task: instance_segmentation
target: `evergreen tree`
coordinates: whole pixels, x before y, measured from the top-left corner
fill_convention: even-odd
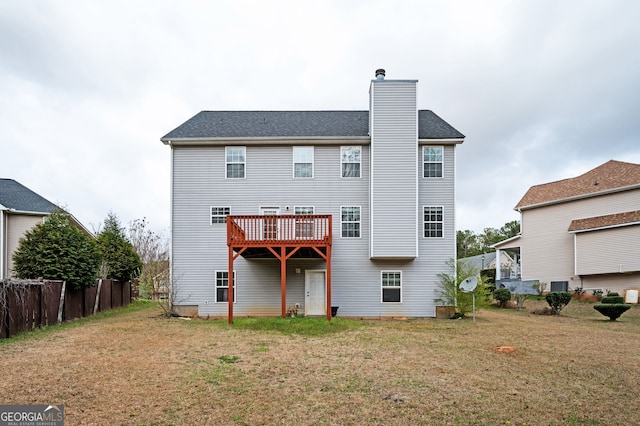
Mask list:
[[[66,281],[69,286],[76,289],[94,285],[100,263],[100,255],[95,242],[91,237],[82,231],[77,226],[63,210],[56,210],[42,222],[26,233],[19,243],[18,247],[13,256],[15,274],[20,278],[29,279],[41,278]]]
[[[127,238],[124,230],[115,214],[110,213],[105,220],[103,230],[98,234],[97,239],[98,247],[101,253],[106,272],[105,278],[109,278],[116,279],[123,282],[130,281],[139,275],[143,265],[138,254]]]

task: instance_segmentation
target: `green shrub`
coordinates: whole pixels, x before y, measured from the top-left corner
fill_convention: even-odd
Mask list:
[[[446,263],[452,272],[449,274],[444,273],[438,274],[440,281],[440,287],[438,291],[440,297],[436,298],[435,302],[441,305],[448,306],[456,306],[458,314],[462,317],[473,310],[474,292],[475,294],[475,306],[477,310],[490,305],[490,301],[489,292],[482,276],[479,277],[477,286],[473,293],[469,293],[465,292],[460,289],[460,284],[465,278],[479,275],[479,271],[475,268],[467,263],[449,259]]]
[[[545,299],[552,310],[553,314],[558,315],[563,308],[571,301],[571,295],[567,292],[551,292],[546,295]]]
[[[36,279],[40,277],[53,280],[64,280],[70,288],[78,289],[95,285],[101,258],[96,243],[89,235],[82,231],[66,212],[57,209],[43,221],[27,232],[20,241],[13,257],[15,275],[19,278],[28,279]]]
[[[621,296],[616,292],[609,292],[606,296],[601,299],[602,304],[624,304],[624,298]]]
[[[594,305],[594,309],[595,309],[602,314],[609,317],[610,321],[614,321],[618,318],[625,312],[630,309],[631,305],[627,304],[624,304],[624,300],[622,296],[615,292],[610,292],[607,296],[603,297],[601,303]]]
[[[613,304],[609,303],[598,304],[594,305],[594,309],[595,309],[599,312],[605,316],[609,317],[610,321],[614,321],[618,318],[625,312],[630,309],[631,305],[628,304],[618,303]]]
[[[499,306],[501,307],[505,307],[506,306],[508,301],[510,300],[512,295],[510,290],[507,288],[499,288],[494,291],[494,298],[499,302]]]

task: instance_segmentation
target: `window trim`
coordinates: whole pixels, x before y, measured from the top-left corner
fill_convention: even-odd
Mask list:
[[[362,178],[362,145],[344,145],[340,147],[340,177],[343,179],[357,179]],[[343,161],[343,148],[358,148],[359,152],[359,157],[360,157],[359,161]],[[344,164],[359,164],[358,172],[358,176],[344,176],[344,172],[343,167]]]
[[[341,231],[340,233],[340,237],[346,239],[355,239],[362,238],[362,210],[361,206],[346,205],[348,206],[340,206],[340,227]],[[357,221],[343,221],[343,208],[358,208],[359,220]],[[358,236],[344,236],[343,229],[343,223],[355,223],[359,224],[358,231]]]
[[[234,145],[230,146],[225,146],[225,179],[246,179],[247,173],[247,153],[246,146],[237,146]],[[228,151],[231,149],[237,149],[240,148],[243,150],[243,155],[244,161],[228,161]],[[228,166],[235,164],[243,164],[243,177],[229,177],[229,171]]]
[[[210,206],[210,225],[226,224],[226,216],[231,214],[230,213],[230,206]],[[224,215],[218,214],[214,215],[213,210],[214,209],[226,209],[227,213]],[[218,221],[214,222],[214,217],[219,218],[219,217],[223,217],[225,219],[221,222]]]
[[[214,272],[215,280],[215,290],[214,297],[215,303],[228,303],[228,299],[227,301],[221,300],[223,301],[218,301],[218,289],[227,289],[227,296],[229,287],[227,278],[227,286],[218,286],[218,273],[226,273],[228,277],[228,270],[217,270]],[[237,276],[235,268],[233,271],[233,279],[234,305],[237,301]]]
[[[402,270],[380,270],[381,296],[381,303],[387,304],[388,303],[403,303],[402,278]],[[399,301],[384,301],[384,289],[398,289],[399,293]],[[386,274],[399,274],[399,286],[393,286],[385,285],[384,276]]]
[[[292,174],[294,179],[313,179],[315,175],[315,146],[301,145],[299,146],[292,146],[292,153],[293,167]],[[301,148],[311,149],[311,163],[301,162],[296,162],[296,150]],[[311,164],[311,176],[296,176],[296,164]]]
[[[445,160],[444,158],[445,154],[445,150],[443,145],[424,145],[422,148],[422,177],[426,179],[442,179],[445,177],[444,168],[444,164]],[[441,151],[441,161],[425,161],[425,155],[427,148],[439,148]],[[427,164],[441,164],[441,176],[425,176],[425,168]]]
[[[445,219],[445,210],[444,206],[440,205],[423,205],[422,212],[422,222],[423,230],[422,237],[425,239],[444,239],[445,235],[444,229]],[[442,219],[441,221],[425,221],[425,209],[437,209],[439,208]],[[427,236],[426,233],[427,228],[426,225],[428,223],[439,223],[441,226],[441,236]]]

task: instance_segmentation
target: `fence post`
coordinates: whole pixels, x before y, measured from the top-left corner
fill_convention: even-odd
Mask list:
[[[66,288],[66,281],[63,281],[60,297],[60,299],[58,311],[57,322],[60,323],[62,322],[62,316],[64,303]]]
[[[96,297],[94,305],[93,314],[95,315],[97,312],[99,305],[100,295],[102,284],[103,279],[101,277],[99,280]]]

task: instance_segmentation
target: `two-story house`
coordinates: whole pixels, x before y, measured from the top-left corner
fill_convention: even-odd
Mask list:
[[[521,234],[517,236],[494,245],[498,252],[508,251],[520,257],[522,278],[526,280],[537,279],[548,284],[547,289],[553,291],[582,289],[586,291],[597,289],[616,291],[623,295],[627,289],[640,289],[640,190],[640,165],[611,160],[579,176],[558,181],[532,186],[514,208],[521,213]],[[497,270],[496,279],[509,277],[500,276],[501,271]]]
[[[338,306],[340,315],[358,317],[434,317],[440,273],[448,273],[446,262],[456,257],[455,224],[455,149],[465,136],[429,110],[417,110],[417,80],[387,80],[383,70],[376,70],[376,78],[370,82],[369,111],[202,111],[160,139],[171,148],[171,240],[173,300],[176,310],[185,315],[214,316],[255,316],[285,315],[287,308],[299,305],[303,314],[331,316],[331,306]]]

